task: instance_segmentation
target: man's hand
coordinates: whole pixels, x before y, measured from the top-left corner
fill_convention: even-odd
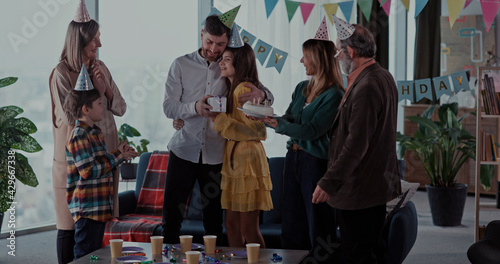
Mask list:
[[[243,105],[245,102],[249,101],[253,102],[253,100],[255,97],[258,101],[258,103],[265,99],[266,95],[264,91],[258,88],[254,85],[249,83],[245,83],[244,86],[252,89],[251,90],[251,91],[247,93],[241,94],[238,98],[239,102]]]
[[[173,125],[174,129],[179,130],[184,126],[184,121],[181,119],[176,119],[178,120],[173,120]]]
[[[330,199],[330,195],[323,190],[319,185],[317,185],[313,194],[312,201],[312,202],[316,204],[324,202],[326,202]]]
[[[217,115],[217,113],[209,111],[213,108],[208,104],[207,99],[213,96],[209,95],[207,95],[205,96],[196,102],[195,107],[196,112],[200,115],[204,117],[207,117]]]

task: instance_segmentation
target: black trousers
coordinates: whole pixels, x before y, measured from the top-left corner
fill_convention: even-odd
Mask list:
[[[223,223],[223,216],[221,206],[221,192],[220,188],[222,164],[210,165],[201,163],[201,155],[198,164],[179,158],[170,150],[165,186],[163,210],[163,219],[162,223],[164,240],[165,243],[178,243],[180,230],[183,217],[187,207],[188,199],[192,192],[196,180],[200,186],[201,198],[201,204],[193,201],[192,204],[194,210],[201,210],[203,213],[203,222],[205,230],[205,234],[213,235],[217,235],[219,242],[222,237]]]
[[[359,210],[341,210],[337,209],[337,219],[339,224],[341,239],[341,245],[342,251],[347,263],[380,264],[384,264],[387,262],[385,256],[385,250],[382,241],[382,232],[384,224],[386,211],[386,205],[385,204]]]
[[[57,247],[57,251],[58,263],[61,264],[65,264],[73,261],[74,259],[75,232],[75,230],[64,230],[58,229],[57,234],[57,241],[56,245]]]

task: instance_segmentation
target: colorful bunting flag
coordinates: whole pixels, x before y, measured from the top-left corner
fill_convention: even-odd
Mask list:
[[[483,14],[483,18],[485,23],[486,31],[488,33],[494,20],[498,10],[500,6],[500,0],[480,0],[482,10]]]
[[[456,94],[463,89],[464,90],[470,90],[469,83],[468,79],[467,78],[466,71],[461,71],[459,72],[450,74],[454,88],[455,94]]]
[[[464,9],[468,7],[469,5],[473,0],[466,0],[465,4]]]
[[[336,3],[332,3],[330,4],[324,4],[323,6],[327,15],[327,16],[332,24],[333,25],[332,13],[334,15],[336,15],[338,7],[338,4]]]
[[[271,14],[275,7],[278,2],[278,0],[265,0],[265,5],[267,18],[269,18],[270,14]]]
[[[407,11],[409,11],[409,1],[411,0],[401,0],[401,1],[404,5]]]
[[[465,0],[447,0],[448,10],[449,14],[449,18],[450,28],[452,28],[462,9],[465,3]]]
[[[398,93],[398,101],[400,101],[404,99],[409,99],[407,100],[413,101],[414,85],[413,87],[414,82],[412,81],[397,81]]]
[[[287,0],[285,0],[286,7],[288,16],[289,23],[290,22],[296,12],[297,8],[300,6],[300,2],[293,1]]]
[[[250,44],[248,45],[253,46],[254,43],[256,39],[256,37],[244,29],[243,29],[240,34],[241,37],[244,42]]]
[[[280,74],[283,67],[285,62],[288,55],[288,53],[278,49],[274,47],[271,53],[270,57],[266,66],[266,68],[275,67]]]
[[[428,0],[415,0],[415,19],[424,8],[428,2]]]
[[[384,11],[385,11],[388,17],[390,14],[390,12],[391,0],[379,0],[379,2],[381,5]]]
[[[342,11],[347,22],[349,22],[351,17],[354,1],[349,1],[345,2],[339,2],[338,5]],[[328,14],[330,18],[331,20],[331,14]]]
[[[255,47],[254,46],[254,51],[256,55],[257,60],[258,59],[262,66],[264,66],[265,61],[272,49],[272,46],[265,42],[260,39],[259,39]]]
[[[416,100],[417,102],[424,98],[427,98],[431,100],[433,99],[432,96],[432,86],[431,79],[427,78],[425,79],[415,80],[415,86]]]
[[[436,98],[439,99],[443,94],[452,95],[452,91],[451,86],[449,79],[449,78],[448,74],[447,76],[442,76],[436,77],[432,79],[434,87],[434,90],[436,94]]]
[[[307,3],[300,3],[300,6],[303,19],[305,25],[309,16],[315,4]]]
[[[369,21],[370,19],[372,9],[373,1],[374,0],[358,0],[358,3],[357,1],[360,10],[361,10],[366,20]]]

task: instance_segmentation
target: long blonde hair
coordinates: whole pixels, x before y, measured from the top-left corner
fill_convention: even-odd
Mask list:
[[[99,24],[95,20],[91,20],[91,21],[83,23],[79,23],[74,21],[71,21],[67,29],[65,41],[63,49],[60,58],[60,62],[65,62],[69,68],[73,71],[79,72],[83,63],[83,48],[89,44],[93,40],[97,33],[99,29]]]
[[[308,85],[303,91],[303,95],[307,97],[314,90],[313,100],[332,85],[336,84],[340,89],[344,90],[341,72],[338,60],[334,56],[336,52],[335,44],[331,41],[309,39],[302,44],[303,52],[310,54],[312,62],[316,71],[316,72],[311,78]]]

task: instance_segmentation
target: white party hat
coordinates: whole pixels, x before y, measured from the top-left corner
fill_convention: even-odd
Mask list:
[[[77,8],[77,9],[74,20],[73,21],[80,23],[82,23],[89,22],[91,19],[85,4],[84,1],[85,0],[80,0],[80,2]]]
[[[344,40],[352,36],[355,30],[354,26],[339,18],[333,14],[332,15],[337,31],[337,35],[340,40]]]
[[[320,40],[330,41],[330,39],[328,29],[326,22],[326,17],[324,17],[313,39]]]
[[[74,90],[79,91],[87,91],[95,89],[91,81],[85,65],[83,64],[75,86]]]

